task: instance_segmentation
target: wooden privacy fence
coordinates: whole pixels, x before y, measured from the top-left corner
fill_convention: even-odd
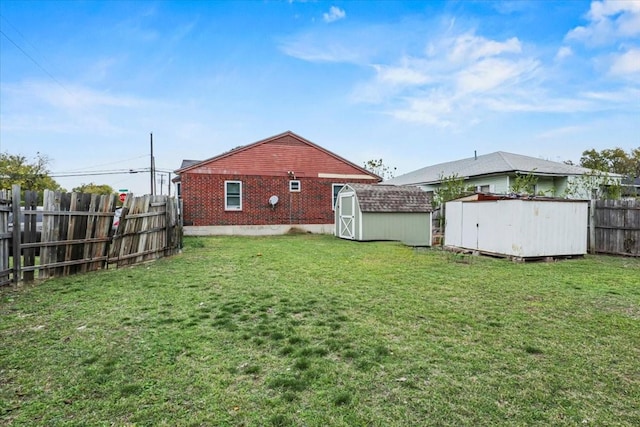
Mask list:
[[[136,264],[176,253],[181,248],[182,236],[182,229],[179,223],[178,206],[175,199],[160,195],[148,195],[133,198],[129,194],[124,203],[120,219],[120,224],[116,230],[109,253],[108,262],[113,263],[119,266]]]
[[[38,196],[37,192],[25,191],[23,211],[19,186],[14,186],[10,199],[6,191],[0,192],[0,285],[21,281],[30,282],[35,278],[44,279],[107,268],[111,264],[118,266],[140,263],[176,253],[182,246],[182,231],[175,200],[167,196],[128,196],[123,206],[120,224],[114,233],[113,221],[116,204],[116,195],[97,195],[78,193],[67,193],[45,190],[41,207],[37,206]],[[8,222],[9,212],[14,215],[14,229],[9,231]],[[24,216],[24,225],[19,227],[21,214]]]
[[[589,245],[591,253],[604,253],[629,256],[640,256],[640,200],[595,200],[590,204]]]

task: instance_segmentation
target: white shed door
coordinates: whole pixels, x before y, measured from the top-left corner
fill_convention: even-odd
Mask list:
[[[355,239],[354,227],[355,209],[355,193],[351,192],[339,193],[338,205],[339,213],[339,237],[347,239]]]

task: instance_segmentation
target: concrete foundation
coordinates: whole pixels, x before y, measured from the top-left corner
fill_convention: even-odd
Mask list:
[[[226,235],[253,236],[282,235],[287,233],[293,228],[307,232],[317,234],[334,234],[334,224],[283,224],[281,225],[246,225],[224,226],[184,226],[184,236],[203,236]]]

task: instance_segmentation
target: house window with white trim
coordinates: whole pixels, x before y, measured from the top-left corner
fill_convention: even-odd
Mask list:
[[[289,191],[292,192],[300,192],[301,190],[301,184],[299,180],[290,180],[289,183]]]
[[[345,184],[332,184],[332,207],[334,211],[335,209],[335,208],[339,191],[343,188]]]
[[[242,181],[225,181],[225,210],[231,210],[235,211],[242,210]]]
[[[480,186],[476,186],[476,191],[482,193],[493,193],[494,191],[494,185],[478,185]]]

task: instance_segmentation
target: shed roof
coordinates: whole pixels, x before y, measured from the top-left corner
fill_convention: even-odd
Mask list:
[[[424,191],[417,187],[403,186],[382,185],[360,184],[352,183],[347,185],[352,188],[355,192],[362,212],[388,212],[423,213],[432,211],[431,201],[428,194]]]
[[[581,175],[593,172],[589,169],[581,167],[502,151],[425,167],[394,178],[384,183],[399,185],[437,183],[441,181],[443,177],[456,176],[464,178],[502,173],[532,173],[536,175],[566,176],[575,175]]]

